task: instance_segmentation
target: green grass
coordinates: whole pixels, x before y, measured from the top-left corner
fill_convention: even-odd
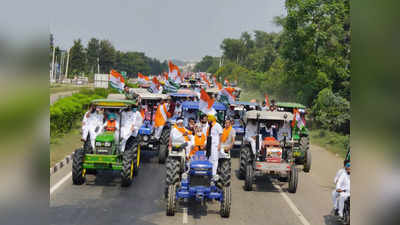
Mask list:
[[[310,131],[310,139],[311,143],[323,147],[329,151],[333,153],[338,154],[340,157],[345,158],[347,151],[347,147],[349,143],[349,135],[344,135],[329,131],[316,129],[317,130],[314,130]]]
[[[77,121],[72,130],[68,133],[64,135],[56,137],[51,137],[50,140],[50,166],[52,167],[58,162],[65,158],[68,155],[72,153],[78,148],[82,146],[84,144],[80,141],[81,137],[80,130],[81,129],[80,125],[80,121]]]

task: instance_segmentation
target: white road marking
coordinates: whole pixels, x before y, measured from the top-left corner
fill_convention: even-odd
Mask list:
[[[302,223],[304,225],[310,225],[310,223],[304,216],[287,195],[285,192],[283,192],[280,186],[272,182],[273,186],[277,189],[278,189],[280,193],[288,204],[294,213],[299,219]]]
[[[65,182],[69,179],[71,178],[72,174],[72,172],[69,173],[65,176],[58,182],[50,188],[50,195],[52,195],[54,191],[55,191]]]
[[[188,222],[188,218],[187,209],[185,206],[183,209],[183,216],[182,221],[183,219],[183,224],[187,224]]]

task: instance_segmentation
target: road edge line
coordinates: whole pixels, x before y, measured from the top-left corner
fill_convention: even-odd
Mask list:
[[[50,189],[50,196],[64,183],[69,179],[71,178],[72,174],[72,172],[70,172],[65,176],[52,187]]]
[[[286,202],[294,213],[299,219],[302,223],[304,225],[311,225],[310,223],[304,216],[285,192],[283,192],[282,188],[278,185],[272,182],[273,186],[277,189],[278,189],[280,193],[283,197]]]

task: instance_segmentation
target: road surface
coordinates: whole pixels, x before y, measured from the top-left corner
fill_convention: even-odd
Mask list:
[[[244,225],[248,224],[257,225],[305,225],[309,224],[316,225],[334,225],[339,223],[329,215],[332,207],[330,198],[333,187],[333,178],[337,170],[342,164],[341,159],[319,147],[312,145],[313,165],[310,173],[300,172],[297,193],[293,194],[287,192],[287,183],[277,183],[277,181],[265,179],[258,179],[253,191],[249,192],[244,191],[243,187],[244,181],[237,179],[238,158],[232,158],[232,198],[231,217],[222,219],[219,214],[219,205],[217,201],[208,203],[205,208],[191,202],[182,204],[173,218],[165,215],[165,202],[163,197],[165,172],[164,165],[159,165],[156,160],[145,156],[139,175],[129,188],[121,188],[118,173],[102,172],[96,176],[88,175],[86,184],[80,186],[72,185],[71,174],[71,164],[50,177],[50,206],[51,224],[64,225],[130,225],[141,224],[145,225],[158,224],[174,225],[179,224],[215,224]]]

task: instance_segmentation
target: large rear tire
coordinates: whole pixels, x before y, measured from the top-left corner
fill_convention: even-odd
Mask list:
[[[218,173],[220,177],[220,181],[222,185],[222,187],[226,187],[230,186],[231,182],[231,163],[230,159],[220,159],[220,162],[218,168]]]
[[[167,200],[166,211],[166,215],[169,216],[173,216],[175,215],[176,207],[176,185],[169,185],[168,188]]]
[[[124,152],[122,158],[123,158],[121,174],[122,183],[121,184],[122,187],[127,187],[131,185],[132,184],[134,171],[136,168],[136,166],[134,158],[134,152],[129,150]]]
[[[298,181],[298,171],[295,165],[292,165],[289,177],[289,186],[288,191],[291,193],[296,193],[297,189]]]
[[[239,167],[239,179],[244,179],[246,175],[246,166],[249,161],[250,157],[250,150],[249,146],[245,146],[240,152],[239,161],[240,166]]]
[[[220,212],[221,217],[228,218],[230,216],[231,200],[231,187],[229,186],[223,188],[223,200],[221,201]]]
[[[80,148],[75,151],[73,156],[72,171],[72,176],[73,184],[76,185],[81,185],[85,182],[85,178],[86,172],[84,168],[83,170],[83,163],[85,154],[84,153],[84,149]]]
[[[166,160],[167,156],[167,146],[164,144],[160,143],[159,153],[158,158],[160,160],[158,160],[160,164],[164,164]]]
[[[248,191],[252,191],[253,182],[254,176],[254,172],[253,168],[251,164],[249,164],[246,166],[246,170],[245,185],[245,190]]]
[[[303,169],[304,172],[308,173],[310,172],[312,159],[311,153],[309,149],[305,152],[305,157]]]

